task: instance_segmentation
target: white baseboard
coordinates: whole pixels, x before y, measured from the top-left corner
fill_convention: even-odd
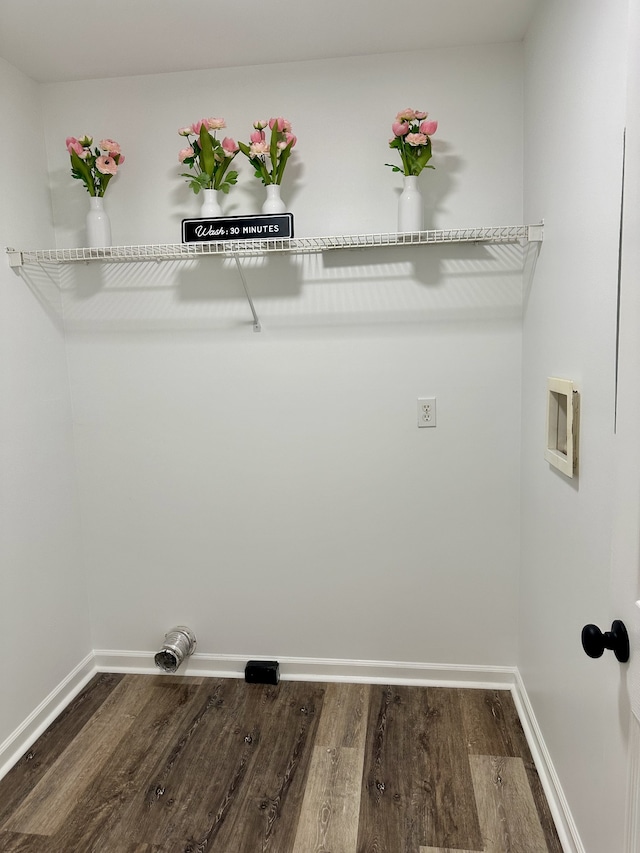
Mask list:
[[[451,665],[410,662],[353,660],[279,657],[280,675],[283,680],[298,680],[427,686],[440,686],[511,690],[565,853],[586,853],[583,846],[521,677],[517,668],[503,666]],[[153,652],[110,650],[95,650],[76,666],[72,671],[0,746],[0,779],[5,774],[80,691],[96,672],[119,672],[160,675],[153,661]],[[178,674],[191,676],[243,678],[247,656],[195,653],[181,667]]]
[[[494,667],[475,665],[450,665],[406,662],[278,657],[280,675],[283,680],[295,680],[402,684],[422,686],[478,687],[490,689],[511,689],[515,681],[516,669],[512,667]],[[195,652],[181,667],[177,675],[212,677],[231,677],[244,678],[244,669],[247,662],[247,656],[204,654]],[[154,664],[153,653],[115,650],[94,650],[94,659],[97,670],[107,672],[131,672],[143,674],[159,674]],[[270,659],[263,656],[254,656],[255,660]]]
[[[557,774],[554,767],[520,673],[517,669],[512,692],[513,698],[531,751],[534,762],[550,808],[563,849],[564,853],[586,853]]]
[[[9,735],[0,745],[0,780],[13,767],[26,751],[83,688],[95,673],[94,653],[90,653],[62,680],[14,732]]]

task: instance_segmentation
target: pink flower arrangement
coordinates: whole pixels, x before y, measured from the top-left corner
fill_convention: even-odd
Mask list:
[[[110,181],[124,162],[125,158],[118,143],[110,139],[102,139],[98,145],[92,149],[93,141],[92,137],[86,135],[80,138],[70,137],[66,138],[66,145],[71,161],[71,171],[73,178],[83,181],[90,196],[103,197]]]
[[[261,180],[264,185],[281,184],[286,164],[292,149],[297,144],[297,138],[293,135],[290,122],[282,117],[270,118],[268,122],[259,120],[253,123],[254,130],[250,135],[250,144],[239,142],[239,148],[249,159],[255,170],[255,176]],[[271,132],[270,140],[267,141],[265,130],[268,126]]]
[[[178,131],[179,135],[185,137],[188,145],[179,152],[178,161],[192,169],[194,173],[182,173],[195,193],[199,193],[201,189],[213,189],[228,193],[231,186],[236,184],[238,173],[234,171],[228,171],[230,164],[240,149],[234,139],[225,136],[221,142],[217,137],[216,132],[226,127],[224,118],[202,118],[190,126],[182,128]]]
[[[428,162],[432,157],[431,144],[431,136],[437,131],[438,121],[427,121],[428,113],[408,108],[398,113],[395,120],[392,124],[393,137],[389,142],[389,147],[398,150],[402,161],[402,168],[391,164],[386,164],[396,172],[403,172],[404,176],[419,175],[424,168],[434,169]]]

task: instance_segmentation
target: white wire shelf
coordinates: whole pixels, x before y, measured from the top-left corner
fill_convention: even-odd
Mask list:
[[[306,254],[343,249],[359,249],[455,243],[520,243],[541,242],[543,238],[543,224],[534,225],[435,230],[416,232],[265,239],[255,240],[125,246],[102,248],[83,248],[27,250],[6,248],[11,268],[28,264],[63,264],[94,261],[111,262],[136,262],[185,260],[214,255],[241,258],[277,253]]]

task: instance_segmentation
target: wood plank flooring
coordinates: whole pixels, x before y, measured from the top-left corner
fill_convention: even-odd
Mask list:
[[[562,853],[562,848],[509,691],[283,681],[277,686],[255,685],[232,679],[104,674],[96,676],[0,783],[0,852],[5,853],[372,853]]]

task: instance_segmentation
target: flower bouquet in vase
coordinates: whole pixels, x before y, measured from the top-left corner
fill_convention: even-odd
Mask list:
[[[111,245],[111,229],[109,217],[104,209],[104,195],[111,180],[125,160],[118,143],[110,139],[103,139],[98,146],[92,148],[93,140],[91,136],[86,135],[80,138],[70,137],[66,138],[66,147],[70,156],[72,177],[82,181],[90,197],[90,208],[86,217],[86,229],[87,243],[89,247],[107,247]]]
[[[250,136],[250,145],[239,141],[239,148],[248,158],[255,170],[255,175],[266,186],[267,197],[261,211],[266,214],[284,213],[287,208],[280,195],[280,186],[291,151],[298,139],[292,134],[290,122],[280,116],[264,121],[254,121],[254,130]],[[265,130],[268,126],[271,132],[269,141],[267,141]]]
[[[181,129],[177,132],[187,140],[187,147],[181,150],[178,156],[179,162],[190,168],[192,172],[182,173],[195,194],[203,192],[204,200],[201,210],[201,216],[205,218],[221,216],[222,212],[218,197],[219,192],[228,194],[231,186],[236,184],[238,175],[236,171],[229,171],[229,166],[239,150],[237,143],[231,137],[224,137],[222,141],[218,140],[216,132],[226,127],[225,119],[212,117],[199,120],[190,126]]]
[[[423,227],[423,206],[422,197],[417,186],[417,177],[424,168],[434,169],[429,163],[432,155],[431,144],[431,136],[437,131],[438,121],[428,121],[426,112],[413,110],[408,108],[398,113],[392,127],[394,136],[389,142],[389,147],[398,150],[403,167],[386,163],[394,172],[402,172],[404,176],[404,187],[399,199],[398,212],[398,232],[421,231]]]

